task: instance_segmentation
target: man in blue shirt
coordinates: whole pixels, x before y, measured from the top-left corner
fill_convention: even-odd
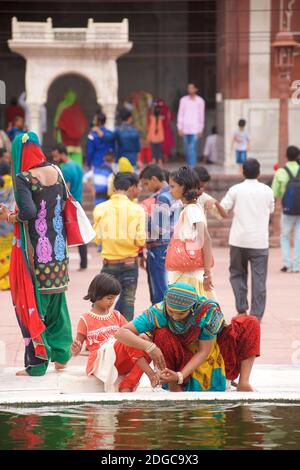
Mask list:
[[[113,135],[115,140],[117,160],[122,156],[128,158],[131,164],[136,168],[137,164],[137,156],[141,149],[140,142],[140,136],[138,131],[132,124],[133,119],[131,113],[128,109],[124,108],[120,111],[121,125],[117,126]]]
[[[26,132],[26,130],[24,124],[24,118],[21,116],[16,116],[14,119],[13,127],[6,132],[10,140],[13,141],[15,137],[21,133]]]
[[[113,152],[108,152],[104,157],[104,161],[102,165],[98,167],[95,167],[84,175],[83,181],[90,189],[94,196],[94,206],[106,201],[109,199],[108,192],[109,182],[113,174],[113,166],[115,158]]]
[[[106,122],[106,116],[102,112],[98,112],[94,115],[93,122],[93,126],[88,136],[87,147],[87,164],[89,168],[99,168],[103,164],[104,160],[104,156],[110,151],[114,152],[113,133],[106,128],[104,126]]]
[[[82,204],[83,186],[83,172],[81,166],[69,157],[67,153],[67,149],[65,145],[61,144],[57,144],[53,147],[52,154],[53,159],[56,164],[61,165],[61,169],[65,180],[69,187],[71,193],[75,200]],[[78,246],[80,257],[80,266],[79,271],[85,270],[87,267],[87,244]]]
[[[148,211],[148,232],[146,245],[147,251],[147,268],[150,294],[152,305],[162,301],[168,285],[167,272],[165,268],[165,261],[167,248],[173,234],[174,226],[178,219],[181,210],[181,206],[171,195],[168,184],[165,179],[164,171],[157,164],[152,164],[145,167],[140,174],[140,179],[143,186],[153,195],[148,199],[152,199],[151,207]]]

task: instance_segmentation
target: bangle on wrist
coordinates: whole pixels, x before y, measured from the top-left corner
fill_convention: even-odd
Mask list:
[[[145,352],[149,354],[157,347],[155,343],[150,343],[150,344],[145,350]]]
[[[178,377],[177,384],[182,385],[184,380],[184,378],[182,372],[179,371],[177,372],[176,373]]]
[[[210,273],[204,273],[203,278],[206,279],[211,277],[213,275]]]

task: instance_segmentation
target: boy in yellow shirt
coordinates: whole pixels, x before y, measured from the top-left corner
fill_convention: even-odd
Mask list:
[[[96,243],[101,244],[102,248],[101,255],[103,259],[103,264],[102,271],[112,275],[121,283],[122,290],[115,308],[121,312],[129,322],[133,319],[134,311],[134,304],[138,278],[138,251],[144,246],[146,237],[145,226],[146,223],[144,210],[137,204],[129,200],[127,194],[132,185],[132,181],[127,174],[118,173],[115,177],[114,182],[114,192],[109,201],[97,205],[94,210],[94,228],[96,232]]]

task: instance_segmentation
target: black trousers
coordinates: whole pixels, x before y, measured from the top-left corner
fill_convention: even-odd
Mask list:
[[[80,268],[82,269],[86,269],[88,264],[87,257],[87,245],[82,245],[78,246],[78,247],[80,258]]]

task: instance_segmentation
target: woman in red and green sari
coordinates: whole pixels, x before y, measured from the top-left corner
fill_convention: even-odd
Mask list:
[[[115,337],[121,343],[147,352],[157,368],[160,381],[169,391],[226,391],[226,379],[232,381],[239,377],[237,391],[254,391],[249,381],[255,358],[260,355],[260,324],[256,317],[249,315],[239,315],[233,318],[230,325],[226,325],[224,317],[219,305],[214,301],[198,295],[195,288],[188,284],[178,282],[168,287],[163,301],[152,306],[117,331]],[[152,337],[152,344],[140,336],[143,332]]]
[[[63,183],[56,169],[48,163],[40,147],[37,135],[31,131],[17,136],[13,141],[12,150],[13,165],[12,170],[14,192],[17,208],[14,213],[10,213],[5,205],[1,205],[0,219],[14,224],[14,235],[11,262],[10,278],[12,299],[25,344],[25,370],[19,371],[17,375],[41,376],[46,373],[49,361],[55,362],[55,369],[63,369],[70,358],[70,346],[72,342],[71,327],[65,294],[68,283],[68,259],[65,228],[62,213],[63,206],[66,196]]]
[[[88,125],[87,119],[80,105],[77,101],[77,93],[71,89],[65,93],[63,100],[59,103],[55,113],[54,123],[54,127],[56,131],[56,135],[55,136],[57,143],[63,143],[67,148],[69,157],[81,166],[83,162],[82,150],[80,141],[87,129]]]

